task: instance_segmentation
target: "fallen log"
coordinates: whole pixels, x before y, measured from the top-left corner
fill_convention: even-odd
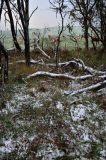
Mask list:
[[[73,61],[66,62],[66,65],[64,62],[65,67],[66,66],[73,64],[76,68],[77,67],[82,70],[92,75],[99,74],[106,74],[106,72],[101,71],[91,68],[93,67],[86,66],[84,62],[80,59],[75,59],[74,57]],[[61,65],[63,65],[62,63]]]
[[[49,56],[41,49],[39,45],[38,46],[37,44],[36,49],[42,53],[42,55],[49,59],[50,59],[50,56]]]
[[[30,60],[30,64],[40,64],[38,63],[43,64],[44,64],[43,60],[42,59],[37,61],[36,61],[32,59]],[[25,60],[19,60],[14,63],[20,64],[26,63],[25,62]],[[11,62],[8,64],[10,65],[14,64]]]
[[[30,61],[31,64],[37,64],[43,61],[41,60],[36,61],[32,59]],[[18,60],[20,61],[16,61],[16,63],[25,63],[25,60]]]
[[[60,74],[47,72],[41,71],[39,71],[37,72],[27,76],[26,79],[29,79],[33,77],[41,76],[45,76],[53,78],[65,78],[73,80],[85,80],[92,77],[92,75],[76,76],[78,77],[71,76],[67,74]]]
[[[73,59],[72,61],[64,62],[58,64],[59,67],[64,67],[71,66],[84,71],[84,72],[88,72],[86,73],[93,75],[97,75],[106,74],[106,72],[97,70],[92,68],[93,67],[90,67],[86,66],[82,60],[80,59]],[[51,67],[56,67],[56,64],[50,64],[38,63],[37,64],[41,65],[45,65]],[[35,62],[33,61],[35,60],[33,60],[32,64],[36,63],[35,64],[37,63]]]
[[[44,56],[49,59],[50,59],[50,56],[49,56],[44,52],[45,51],[41,49],[38,43],[39,43],[39,39],[35,34],[35,38],[32,46],[34,46],[34,51],[36,49]]]
[[[106,80],[102,81],[104,82],[100,82],[98,83],[85,88],[80,89],[75,91],[70,91],[72,92],[68,91],[63,94],[67,95],[70,95],[71,96],[79,94],[84,92],[91,91],[96,91],[106,87]]]

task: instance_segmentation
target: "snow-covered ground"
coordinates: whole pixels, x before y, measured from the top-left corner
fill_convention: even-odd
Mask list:
[[[100,104],[97,103],[97,98],[99,98],[106,95],[106,89],[102,89],[96,93],[84,93],[74,96],[68,96],[64,95],[64,90],[48,84],[48,89],[46,86],[44,90],[40,90],[35,87],[30,88],[23,84],[21,84],[13,87],[14,93],[8,101],[6,101],[5,107],[0,110],[1,117],[0,122],[1,133],[0,140],[0,151],[1,159],[21,159],[21,158],[30,160],[39,158],[42,160],[51,160],[63,157],[68,159],[83,160],[98,160],[106,160],[106,114],[105,110],[100,108]],[[69,87],[67,91],[74,90],[82,87],[82,84],[72,82]]]

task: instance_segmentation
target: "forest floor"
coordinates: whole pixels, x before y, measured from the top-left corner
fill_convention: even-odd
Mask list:
[[[60,67],[57,72],[56,67],[46,65],[42,59],[42,64],[32,64],[31,67],[26,67],[25,63],[17,63],[18,60],[22,60],[22,56],[18,57],[14,56],[10,58],[9,65],[9,80],[8,84],[3,85],[0,89],[0,154],[1,160],[81,160],[106,160],[106,87],[95,91],[81,92],[83,93],[72,95],[71,94],[67,95],[66,93],[70,93],[95,84],[99,81],[97,77],[94,77],[90,79],[82,80],[77,80],[69,79],[62,77],[55,78],[46,76],[38,76],[27,79],[26,77],[36,72],[40,71],[59,74],[66,74],[74,76],[78,76],[85,75],[85,73],[77,68],[72,67],[74,66]],[[83,53],[80,57],[73,57],[83,59],[86,65],[102,71],[106,73],[106,60],[105,56],[100,59],[98,55],[92,55],[84,57]],[[70,53],[62,54],[61,62],[65,62],[71,60],[73,56],[66,56]],[[48,64],[53,63],[53,61],[47,61]],[[42,58],[37,57],[37,61]],[[35,59],[34,54],[31,58]]]

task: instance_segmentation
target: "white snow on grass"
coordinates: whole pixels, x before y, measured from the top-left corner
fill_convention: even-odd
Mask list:
[[[56,105],[56,108],[62,110],[64,109],[64,106],[63,105],[59,100]]]
[[[3,146],[0,146],[0,152],[3,153],[10,153],[14,150],[13,141],[12,139],[7,140],[3,139]]]
[[[82,104],[77,105],[75,108],[73,105],[73,108],[72,106],[70,110],[73,121],[79,121],[84,119],[86,114],[86,107]]]
[[[44,92],[41,92],[36,89],[38,88],[34,88],[28,92],[28,88],[26,87],[20,88],[15,88],[16,91],[12,97],[6,104],[6,108],[2,110],[2,114],[14,113],[19,111],[19,115],[22,108],[23,111],[27,106],[35,110],[39,107],[43,107],[47,103],[45,102],[49,101],[50,107],[52,109],[57,109],[56,112],[62,113],[64,123],[70,128],[68,132],[65,130],[68,129],[60,126],[59,131],[63,136],[64,134],[63,139],[67,140],[70,148],[66,148],[71,156],[75,157],[76,155],[80,156],[80,159],[85,160],[86,154],[90,152],[92,143],[93,142],[100,145],[99,151],[100,155],[100,160],[105,160],[105,155],[106,155],[104,142],[103,141],[103,146],[100,140],[100,136],[104,133],[106,129],[105,116],[105,112],[101,110],[95,101],[90,100],[90,96],[92,99],[92,95],[88,93],[89,94],[84,93],[79,96],[69,96],[65,99],[66,98],[62,99],[63,94],[63,90],[56,88],[54,89],[52,86],[52,91],[49,89]],[[20,136],[20,133],[14,142],[11,138],[8,140],[3,140],[3,144],[0,148],[0,153],[4,154],[6,153],[10,153],[14,150],[14,146],[18,141],[19,148],[18,152],[20,157],[26,154],[26,150],[28,149],[28,146],[33,140],[37,135],[36,128],[33,128],[36,130],[30,135],[25,134],[27,135]],[[38,157],[41,156],[43,157],[42,160],[47,160],[45,159],[51,160],[55,159],[55,158],[64,156],[64,152],[55,144],[54,143],[50,144],[43,142],[39,147],[38,151],[36,153]],[[30,127],[30,125],[34,121],[30,121],[26,124],[27,121],[23,119],[15,119],[15,126],[17,123],[19,127],[25,126],[26,125]],[[72,82],[73,83],[72,90],[77,89],[81,87],[81,84],[76,83]],[[54,122],[51,118],[49,124],[51,128],[54,125],[55,121]],[[51,133],[50,131],[50,140],[57,135],[52,135],[52,134],[56,134],[58,132]],[[52,116],[47,113],[47,118]],[[74,151],[70,149],[72,146],[74,149]],[[58,119],[58,113],[56,117],[53,115],[56,118]],[[40,119],[44,124],[44,120]],[[48,138],[48,135],[45,136]],[[66,110],[64,109],[66,106]],[[100,127],[100,123],[102,124]]]

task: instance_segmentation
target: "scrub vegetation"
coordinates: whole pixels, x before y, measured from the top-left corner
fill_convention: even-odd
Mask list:
[[[10,21],[10,31],[1,31],[0,38],[0,159],[3,160],[106,160],[106,45],[106,36],[105,31],[106,27],[105,18],[106,14],[105,10],[106,6],[104,1],[80,1],[50,0],[50,6],[61,17],[61,23],[58,27],[39,29],[29,29],[29,20],[38,7],[29,15],[29,6],[30,4],[28,0],[10,1],[2,0],[0,3],[0,20],[4,12],[7,14]],[[65,25],[64,22],[68,15],[70,22],[77,22],[81,25],[76,27],[77,26],[71,24]],[[12,20],[19,17],[17,20],[17,25]],[[98,21],[98,25],[96,25],[97,19]],[[18,25],[19,29],[16,27]]]

